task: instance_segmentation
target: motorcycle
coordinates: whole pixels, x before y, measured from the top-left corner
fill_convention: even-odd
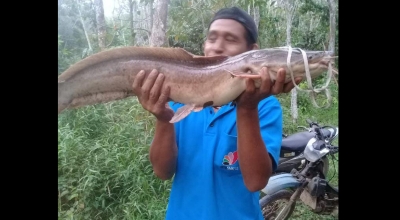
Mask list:
[[[306,121],[309,127],[302,126],[298,126],[298,128],[303,128],[307,131],[302,131],[295,133],[291,135],[287,135],[283,134],[283,137],[281,146],[280,157],[277,168],[274,172],[274,175],[281,173],[289,173],[295,168],[299,170],[303,168],[305,162],[304,153],[303,153],[309,140],[315,137],[315,133],[314,128],[321,126],[317,123],[307,119]],[[324,168],[323,172],[325,176],[329,170],[329,162],[328,158],[323,158]],[[333,127],[323,127],[323,129],[327,129],[330,133],[325,132],[327,134],[334,135],[337,129]],[[329,139],[333,137],[329,135],[323,138]]]
[[[338,187],[331,186],[324,173],[324,159],[331,155],[335,161],[336,159],[334,155],[338,152],[338,146],[334,146],[332,143],[338,135],[338,128],[329,126],[325,127],[314,125],[315,136],[309,140],[303,153],[305,160],[305,166],[301,169],[294,168],[290,173],[283,173],[272,176],[265,188],[261,190],[265,195],[261,198],[259,202],[264,218],[269,220],[273,219],[275,220],[288,219],[292,214],[295,209],[296,202],[299,198],[306,205],[310,207],[313,212],[322,215],[332,215],[337,217],[338,211]],[[287,203],[280,207],[278,206],[280,201]]]

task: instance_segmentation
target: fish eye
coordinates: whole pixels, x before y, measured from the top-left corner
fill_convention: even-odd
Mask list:
[[[309,60],[317,58],[323,55],[323,51],[322,53],[320,52],[316,53],[314,53],[308,56],[308,58]]]

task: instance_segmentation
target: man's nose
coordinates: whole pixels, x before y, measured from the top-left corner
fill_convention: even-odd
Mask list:
[[[223,40],[222,40],[219,39],[215,41],[213,45],[212,43],[212,51],[217,54],[222,54],[224,51],[224,45]]]

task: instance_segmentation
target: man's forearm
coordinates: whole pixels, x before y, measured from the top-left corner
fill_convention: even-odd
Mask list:
[[[258,108],[252,109],[245,109],[237,108],[237,121],[238,143],[238,154],[240,167],[246,187],[251,191],[257,191],[265,187],[272,172],[272,162],[261,136],[260,131],[258,112]]]
[[[150,151],[149,155],[155,174],[160,178],[164,180],[170,179],[174,175],[176,167],[177,153],[177,148],[175,138],[175,134],[174,125],[166,121],[161,121],[157,120],[155,128],[155,133],[153,141],[150,147]]]

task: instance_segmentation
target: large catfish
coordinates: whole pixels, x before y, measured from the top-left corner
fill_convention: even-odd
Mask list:
[[[227,104],[237,98],[245,89],[245,78],[253,78],[257,81],[260,77],[259,72],[262,67],[267,67],[272,80],[276,80],[276,75],[279,68],[286,68],[286,83],[300,76],[306,78],[306,66],[312,78],[316,77],[326,71],[333,58],[331,53],[324,51],[304,51],[294,48],[282,47],[253,50],[232,57],[224,56],[215,56],[211,57],[199,56],[190,53],[181,48],[143,47],[122,47],[100,52],[90,56],[74,64],[58,77],[58,112],[71,108],[108,102],[125,98],[135,95],[132,90],[132,84],[136,74],[143,69],[147,76],[153,68],[165,75],[164,85],[171,88],[169,100],[185,104],[176,113],[170,122],[174,123],[184,118],[192,111],[198,111],[207,106],[221,106]]]

